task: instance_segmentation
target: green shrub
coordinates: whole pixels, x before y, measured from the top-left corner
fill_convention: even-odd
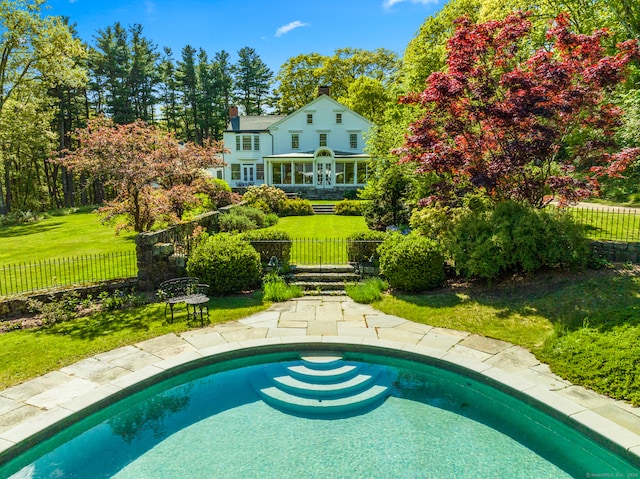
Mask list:
[[[285,192],[277,187],[265,185],[264,184],[257,186],[249,186],[247,190],[243,196],[243,200],[247,202],[250,205],[259,204],[261,209],[263,209],[265,204],[268,211],[264,209],[265,213],[272,212],[278,214],[280,211],[282,204],[287,200],[287,196]]]
[[[507,272],[521,272],[530,273],[545,267],[584,267],[590,256],[590,248],[582,229],[572,218],[570,214],[553,209],[540,210],[510,200],[498,204],[493,208],[482,211],[467,209],[458,218],[449,238],[445,242],[445,247],[449,252],[458,273],[468,277],[477,277],[487,279],[494,279]]]
[[[382,295],[383,291],[387,290],[389,286],[388,283],[379,278],[369,278],[362,282],[346,284],[345,287],[346,294],[356,302],[367,304],[382,299]]]
[[[347,253],[348,261],[358,263],[368,261],[376,255],[377,248],[387,236],[386,233],[378,231],[367,231],[352,234],[347,237]]]
[[[364,214],[364,210],[366,203],[362,201],[354,200],[343,200],[335,204],[335,215],[352,216],[361,216]]]
[[[234,203],[237,199],[228,183],[222,179],[214,178],[201,178],[196,181],[196,186],[199,193],[204,195],[203,204],[207,210],[214,210],[221,207],[227,206]]]
[[[252,246],[246,241],[237,236],[222,233],[217,235],[211,236],[197,246],[192,253],[187,263],[187,274],[197,277],[204,283],[209,285],[212,294],[224,294],[238,292],[252,288],[259,283],[261,271],[260,256]]]
[[[259,254],[261,262],[264,264],[268,263],[271,257],[275,256],[281,263],[288,264],[290,260],[291,244],[291,238],[289,234],[283,231],[279,231],[270,229],[260,229],[246,232],[239,236],[243,239],[248,240]]]
[[[218,215],[217,219],[218,227],[220,232],[243,232],[253,230],[257,228],[256,223],[246,216],[236,214],[229,213]]]
[[[312,205],[310,201],[305,199],[295,198],[297,199],[286,199],[281,205],[280,216],[304,216],[313,215],[314,213]]]
[[[288,285],[282,277],[274,273],[269,273],[263,280],[263,291],[264,293],[263,300],[269,301],[280,302],[286,301],[293,298],[302,296],[304,294],[301,287],[294,285]]]
[[[407,291],[421,291],[435,288],[441,286],[445,282],[444,258],[439,245],[431,239],[413,234],[412,235],[390,234],[378,248],[380,259],[380,273],[389,283],[391,287]]]
[[[248,218],[255,223],[258,228],[264,228],[267,224],[267,215],[261,210],[257,208],[249,206],[236,206],[229,211],[229,214],[233,215],[244,216]]]

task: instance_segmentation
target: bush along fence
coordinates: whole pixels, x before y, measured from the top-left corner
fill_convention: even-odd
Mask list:
[[[0,267],[0,296],[4,296],[50,290],[75,285],[81,285],[118,279],[135,277],[137,273],[137,260],[135,251],[129,251],[71,257],[24,263],[9,264]]]

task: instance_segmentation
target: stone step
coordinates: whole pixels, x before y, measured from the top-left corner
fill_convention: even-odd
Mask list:
[[[330,282],[308,281],[290,281],[289,284],[293,286],[298,286],[304,291],[314,290],[327,291],[344,291],[344,282]]]
[[[306,273],[295,273],[290,277],[290,281],[305,282],[356,282],[360,279],[358,275],[354,273],[317,273],[310,272]]]
[[[388,387],[380,385],[375,385],[370,388],[351,396],[332,399],[300,397],[282,390],[274,386],[261,389],[260,392],[263,400],[274,407],[303,414],[323,416],[333,414],[347,413],[363,409],[385,399],[388,393]]]

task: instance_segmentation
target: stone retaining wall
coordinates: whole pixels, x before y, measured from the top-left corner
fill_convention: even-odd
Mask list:
[[[593,241],[592,244],[596,252],[602,257],[612,262],[616,262],[625,263],[630,262],[636,264],[640,264],[640,242],[627,242],[605,241]]]

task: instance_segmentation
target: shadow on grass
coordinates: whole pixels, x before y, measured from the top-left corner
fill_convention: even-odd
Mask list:
[[[458,291],[449,289],[420,295],[396,294],[395,298],[414,305],[436,309],[443,308],[454,308],[465,304],[473,303],[493,309],[495,317],[506,320],[517,315],[523,317],[542,316],[555,325],[571,330],[576,330],[587,324],[602,331],[606,331],[622,324],[640,324],[640,278],[637,271],[611,270],[588,271],[571,274],[566,273],[544,275],[532,278],[524,284],[500,284],[493,287],[467,288]]]
[[[45,233],[60,228],[66,224],[63,222],[47,222],[45,225],[40,222],[33,223],[28,223],[21,225],[11,226],[4,228],[0,228],[0,238],[6,238],[26,236]]]
[[[70,337],[75,339],[92,340],[102,337],[121,334],[127,332],[136,333],[153,330],[158,335],[186,330],[192,327],[200,327],[199,321],[187,322],[186,305],[177,306],[174,310],[174,322],[167,321],[170,312],[165,319],[164,303],[155,303],[123,311],[103,312],[62,323],[41,330],[47,334]],[[234,310],[251,308],[260,306],[263,302],[257,295],[243,295],[223,297],[213,297],[209,303],[209,324],[221,323],[232,319],[236,319],[238,315]]]

